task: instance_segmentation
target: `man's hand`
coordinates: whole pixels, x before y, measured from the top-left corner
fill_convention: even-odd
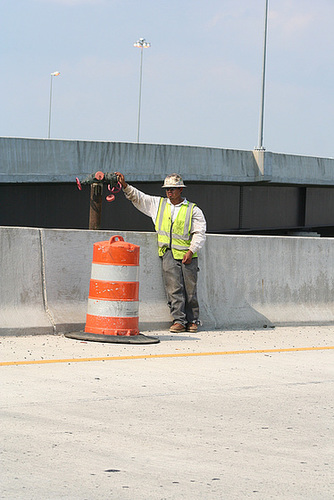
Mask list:
[[[117,176],[118,180],[124,189],[127,187],[127,183],[126,182],[123,174],[119,172],[115,172],[115,173]]]
[[[182,263],[185,264],[190,264],[192,260],[193,252],[190,250],[188,250],[186,254],[184,256],[182,260]]]

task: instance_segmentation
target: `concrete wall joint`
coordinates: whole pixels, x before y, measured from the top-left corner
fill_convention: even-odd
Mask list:
[[[56,324],[55,319],[51,311],[48,306],[47,290],[46,281],[46,267],[45,250],[44,237],[44,233],[43,229],[38,229],[39,235],[40,246],[41,254],[41,268],[42,290],[42,295],[44,308],[45,312],[49,319],[51,323],[53,329],[53,333],[56,333]]]

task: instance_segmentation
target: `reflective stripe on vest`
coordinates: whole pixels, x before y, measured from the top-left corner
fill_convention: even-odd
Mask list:
[[[181,206],[173,225],[171,219],[171,208],[166,198],[161,198],[158,211],[155,228],[158,235],[158,239],[159,255],[161,256],[165,253],[166,249],[171,247],[173,255],[175,259],[182,259],[185,254],[188,250],[191,242],[190,233],[194,203],[186,202],[188,203]],[[197,257],[197,253],[192,256]]]

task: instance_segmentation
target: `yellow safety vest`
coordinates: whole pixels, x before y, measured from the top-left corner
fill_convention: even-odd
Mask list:
[[[190,233],[193,211],[195,204],[188,201],[186,204],[182,204],[173,225],[171,218],[171,207],[166,198],[161,198],[160,201],[155,225],[155,229],[158,235],[159,256],[163,256],[167,248],[171,248],[174,259],[182,259],[188,250],[191,242]],[[197,257],[196,252],[192,257]]]

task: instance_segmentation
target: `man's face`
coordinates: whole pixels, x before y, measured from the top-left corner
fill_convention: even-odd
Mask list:
[[[182,200],[181,194],[183,189],[184,188],[166,188],[166,194],[167,198],[171,201],[172,204],[177,204],[181,202]]]

